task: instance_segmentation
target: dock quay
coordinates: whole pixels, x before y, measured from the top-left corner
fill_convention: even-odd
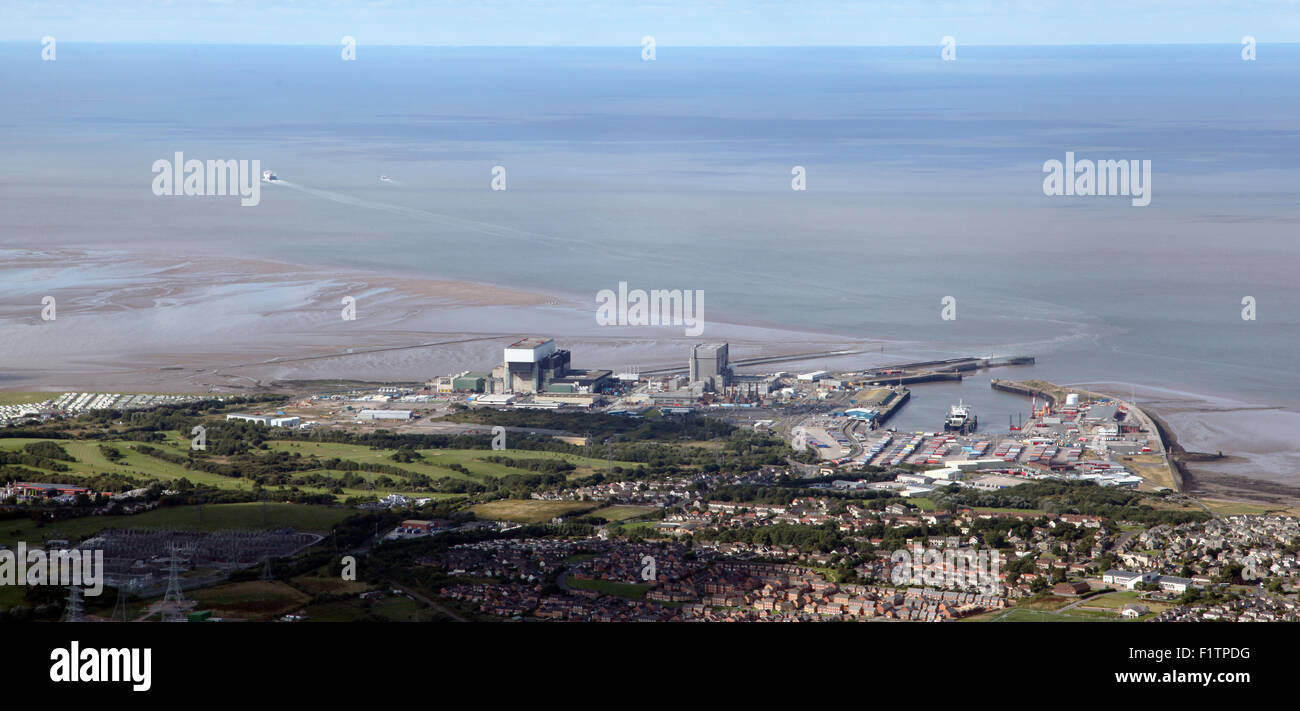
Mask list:
[[[903,385],[930,382],[949,381],[962,381],[963,375],[958,372],[927,372],[906,375],[892,376],[888,378],[866,380],[869,385]]]
[[[904,388],[895,391],[894,395],[887,400],[878,410],[876,417],[874,421],[874,426],[879,427],[889,420],[910,398],[910,391]]]
[[[1020,395],[1036,397],[1044,400],[1050,405],[1055,406],[1057,402],[1056,395],[1043,389],[1021,382],[998,379],[991,379],[990,384],[993,389]]]

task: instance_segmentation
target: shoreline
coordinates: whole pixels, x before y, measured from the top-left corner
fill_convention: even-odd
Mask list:
[[[680,327],[600,327],[594,322],[594,306],[573,298],[470,281],[454,281],[375,272],[349,272],[272,260],[219,257],[170,258],[115,250],[7,248],[3,268],[19,277],[0,280],[0,319],[13,335],[4,342],[0,392],[89,392],[232,393],[266,391],[279,381],[337,380],[421,382],[436,375],[478,369],[497,360],[501,342],[527,335],[547,335],[574,353],[574,366],[640,371],[680,363],[691,344],[703,341],[729,341],[734,359],[853,349],[853,355],[817,358],[793,367],[853,370],[903,361],[952,356],[951,345],[861,338],[740,323],[708,322],[704,335],[687,337]],[[1259,410],[1255,418],[1299,414],[1152,386],[1150,390],[1175,394],[1167,406],[1147,400],[1142,408],[1164,434],[1185,489],[1243,493],[1273,504],[1281,497],[1300,502],[1300,487],[1267,478],[1267,471],[1284,472],[1295,468],[1266,459],[1291,456],[1283,440],[1269,451],[1257,451],[1247,434],[1231,431],[1214,419],[1234,408]],[[1212,462],[1238,471],[1215,471],[1177,443],[1187,427],[1196,430],[1200,441],[1216,439],[1227,455]],[[42,323],[39,309],[43,293],[58,297],[58,320]],[[342,321],[340,299],[347,294],[357,299],[357,320]]]

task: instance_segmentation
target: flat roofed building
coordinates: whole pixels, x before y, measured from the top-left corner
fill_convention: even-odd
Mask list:
[[[461,392],[484,392],[486,381],[490,378],[490,374],[481,373],[468,372],[452,378],[451,385],[453,390]]]
[[[390,410],[366,409],[358,412],[357,418],[364,420],[408,420],[413,418],[413,411],[409,410]]]
[[[612,382],[612,371],[606,370],[586,370],[572,369],[561,377],[556,377],[549,380],[545,391],[552,392],[598,393],[607,388]]]
[[[270,416],[236,413],[234,414],[227,414],[225,419],[228,421],[232,420],[252,422],[265,425],[270,424]]]
[[[813,382],[829,378],[832,375],[827,371],[823,370],[819,370],[797,375],[798,381]]]
[[[970,486],[980,489],[987,490],[998,490],[1013,487],[1025,483],[1030,480],[1018,477],[999,475],[985,475],[970,481]]]
[[[601,395],[593,393],[556,392],[538,393],[533,398],[533,403],[545,403],[568,404],[586,407],[591,407],[601,400]]]
[[[1140,572],[1134,572],[1115,569],[1104,571],[1102,578],[1103,583],[1110,585],[1115,585],[1126,586],[1132,581],[1141,579],[1147,574]]]
[[[698,403],[701,394],[698,390],[692,389],[686,389],[684,390],[675,390],[656,393],[652,393],[648,396],[652,404],[661,406],[666,405],[693,406]]]
[[[94,493],[91,489],[87,487],[65,484],[25,482],[15,482],[9,489],[17,495],[31,497],[40,496],[52,497],[57,496],[83,494],[90,495]]]

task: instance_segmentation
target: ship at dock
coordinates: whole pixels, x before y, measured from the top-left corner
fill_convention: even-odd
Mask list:
[[[969,434],[975,431],[978,423],[976,415],[970,408],[960,401],[957,405],[951,406],[944,427],[945,431],[963,434]]]

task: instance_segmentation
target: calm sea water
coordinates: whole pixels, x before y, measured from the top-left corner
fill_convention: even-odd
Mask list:
[[[57,62],[40,62],[39,45],[0,45],[0,246],[115,248],[188,256],[232,255],[455,278],[548,290],[587,299],[626,280],[632,287],[704,289],[707,317],[860,337],[913,341],[933,353],[1033,353],[1040,359],[1034,375],[1072,382],[1110,380],[1158,384],[1271,404],[1300,405],[1294,352],[1300,340],[1299,211],[1300,97],[1300,46],[1261,44],[1258,62],[1242,62],[1236,46],[1016,48],[963,47],[958,62],[941,62],[938,49],[661,49],[650,63],[635,49],[359,48],[356,62],[343,62],[336,47],[60,45]],[[286,180],[311,189],[267,188],[256,208],[241,208],[235,198],[175,199],[152,196],[150,165],[178,151],[191,158],[255,158]],[[1042,163],[1068,151],[1082,158],[1152,160],[1151,206],[1133,208],[1127,198],[1049,198],[1042,195]],[[507,191],[490,191],[493,166],[507,168]],[[792,167],[807,169],[807,191],[790,190]],[[957,298],[957,320],[940,319],[944,296]],[[1244,296],[1257,299],[1258,320],[1241,320]]]

